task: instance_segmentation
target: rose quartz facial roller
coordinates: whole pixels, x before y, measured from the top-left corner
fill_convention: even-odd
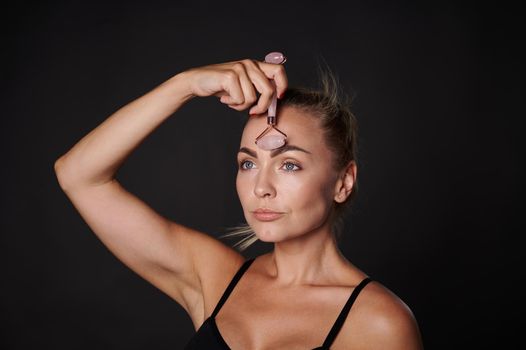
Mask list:
[[[267,121],[268,127],[256,138],[255,142],[258,147],[264,150],[271,150],[279,148],[285,145],[286,141],[287,135],[281,131],[275,126],[277,122],[276,112],[277,106],[277,98],[276,85],[274,80],[270,80],[274,88],[274,92],[271,103],[268,109],[267,116]],[[282,64],[286,62],[286,58],[281,52],[271,52],[265,56],[265,63]],[[266,135],[273,130],[279,132],[277,134]]]

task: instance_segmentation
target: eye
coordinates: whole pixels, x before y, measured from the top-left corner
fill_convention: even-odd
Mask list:
[[[285,171],[290,172],[301,170],[301,168],[297,165],[295,163],[289,162],[285,162],[282,167]]]
[[[249,170],[254,168],[255,166],[255,165],[252,161],[248,160],[247,160],[240,162],[240,168],[243,170]]]

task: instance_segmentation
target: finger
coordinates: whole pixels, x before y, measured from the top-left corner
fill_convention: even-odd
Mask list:
[[[254,104],[257,100],[256,90],[248,74],[247,69],[243,63],[239,62],[235,64],[234,69],[237,71],[240,83],[243,93],[244,97],[244,101],[242,104],[238,105],[239,109],[237,110],[243,110]]]
[[[223,73],[222,82],[222,88],[227,94],[221,96],[220,101],[225,104],[236,105],[244,103],[244,97],[242,88],[240,83],[238,74],[234,70],[230,69],[226,69]]]
[[[288,78],[284,66],[281,64],[275,64],[263,62],[255,61],[258,65],[261,71],[265,74],[268,79],[273,79],[276,84],[277,97],[281,97],[286,90],[288,86]]]
[[[272,101],[272,99],[275,93],[271,85],[270,87],[266,87],[261,93],[256,105],[252,107],[249,111],[249,114],[253,115],[254,114],[261,114],[267,112]]]
[[[275,89],[272,83],[262,71],[260,70],[258,64],[251,60],[244,60],[243,62],[246,68],[246,72],[251,82],[255,87],[260,94],[257,104],[250,109],[249,114],[259,114],[263,113],[267,111],[272,99]]]

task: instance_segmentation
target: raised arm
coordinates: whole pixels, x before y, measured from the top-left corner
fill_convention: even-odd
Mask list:
[[[118,169],[130,154],[140,143],[188,100],[197,96],[219,96],[221,102],[239,111],[254,105],[249,113],[264,113],[268,107],[274,89],[269,79],[275,79],[279,96],[286,88],[287,82],[283,67],[250,60],[244,60],[190,69],[174,76],[144,95],[120,109],[84,137],[72,148],[55,162],[55,170],[60,186],[91,229],[112,253],[130,268],[180,303],[189,313],[195,324],[200,322],[208,305],[217,302],[215,294],[211,294],[211,300],[206,300],[207,290],[217,284],[222,288],[244,259],[239,253],[212,237],[175,223],[161,216],[138,198],[124,189],[114,177]],[[258,99],[256,91],[261,94]]]

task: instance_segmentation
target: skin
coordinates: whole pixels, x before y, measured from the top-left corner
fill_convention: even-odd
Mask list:
[[[330,215],[336,202],[344,202],[351,193],[356,177],[356,164],[352,162],[338,173],[333,170],[333,155],[327,146],[317,120],[297,109],[285,107],[280,111],[278,127],[288,135],[287,144],[291,150],[270,151],[262,150],[254,145],[254,139],[266,126],[265,116],[249,120],[244,130],[238,155],[237,191],[247,220],[260,240],[274,243],[274,250],[258,258],[244,276],[216,319],[224,338],[232,348],[308,349],[320,346],[352,290],[366,275],[344,258],[332,237]],[[364,288],[333,345],[332,349],[419,349],[421,345],[416,323],[410,310],[402,301],[379,283],[373,282]],[[272,209],[280,214],[277,219],[270,221],[258,219],[254,212],[258,208]],[[286,315],[280,322],[276,323],[276,315]]]
[[[266,242],[279,242],[284,247],[287,240],[290,247],[298,240],[303,240],[322,231],[329,232],[325,228],[332,205],[337,176],[331,168],[331,160],[332,156],[327,147],[318,147],[324,143],[315,119],[302,116],[298,111],[288,108],[281,112],[280,127],[288,136],[287,146],[273,152],[259,149],[254,143],[255,136],[266,127],[266,117],[252,118],[245,127],[238,156],[239,169],[237,179],[237,190],[248,223],[255,231],[259,239]],[[259,208],[267,208],[284,214],[277,220],[268,222],[257,220],[252,212]],[[300,149],[286,150],[295,146]]]
[[[353,162],[337,173],[331,167],[332,156],[326,146],[315,120],[291,108],[284,108],[279,115],[279,128],[289,135],[288,144],[297,146],[307,151],[290,150],[277,154],[257,149],[253,141],[266,126],[263,118],[275,89],[279,97],[287,88],[287,79],[283,66],[248,59],[194,68],[177,74],[149,92],[118,110],[83,138],[55,162],[55,171],[60,186],[84,220],[105,246],[124,264],[179,303],[187,312],[197,330],[211,313],[233,276],[244,261],[244,257],[233,249],[207,234],[189,228],[165,218],[124,188],[115,177],[117,170],[131,153],[154,130],[192,98],[214,96],[232,109],[258,115],[248,121],[241,142],[239,161],[243,168],[237,176],[237,190],[247,218],[261,240],[274,243],[274,250],[257,258],[240,281],[215,319],[227,343],[234,349],[309,349],[321,344],[353,288],[366,276],[342,256],[330,234],[330,213],[335,202],[344,202],[352,191],[356,175],[356,167]],[[409,350],[422,348],[418,327],[410,310],[399,298],[377,282],[372,282],[362,291],[331,349],[400,349]],[[262,207],[274,209],[282,213],[276,221],[261,221],[251,211]],[[301,171],[290,165],[293,161],[301,165]],[[269,79],[273,79],[277,85],[274,89]]]

